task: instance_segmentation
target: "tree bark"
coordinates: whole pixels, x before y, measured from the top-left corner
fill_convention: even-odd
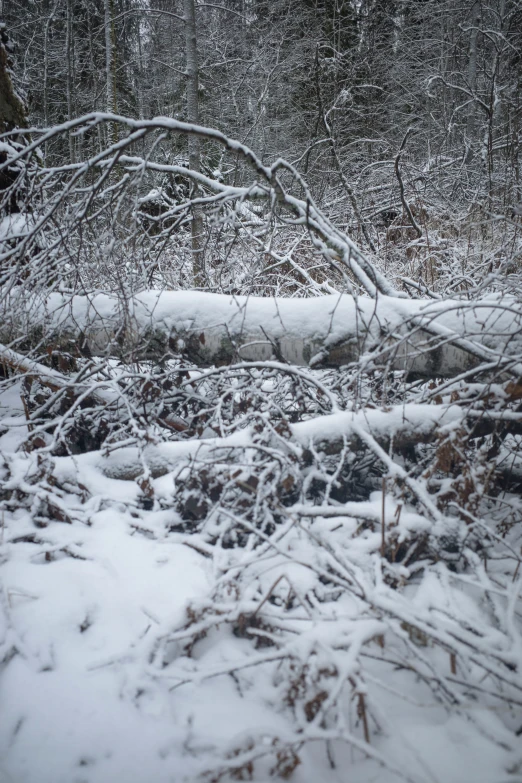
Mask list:
[[[18,128],[22,128],[26,127],[26,116],[24,103],[13,87],[10,68],[10,62],[8,52],[9,39],[5,30],[5,25],[0,20],[0,133],[4,133]]]
[[[11,64],[9,56],[9,39],[2,21],[0,21],[0,133],[10,132],[12,140],[25,145],[27,137],[17,135],[16,130],[27,127],[26,107],[23,101],[14,88],[11,76]],[[25,187],[13,188],[13,184],[17,181],[20,175],[20,166],[11,162],[15,152],[4,144],[0,154],[0,193],[11,188],[10,198],[2,198],[3,203],[0,212],[0,219],[7,214],[15,214],[20,212],[25,193]]]
[[[116,45],[114,25],[114,15],[113,0],[104,0],[104,22],[105,44],[106,66],[106,96],[107,112],[117,114],[116,70]],[[117,125],[112,123],[109,126],[110,143],[117,141]]]
[[[65,49],[66,55],[67,87],[67,105],[68,119],[71,120],[75,114],[74,107],[74,56],[73,33],[73,7],[72,0],[68,0],[67,5],[67,16],[66,25],[67,29],[66,38],[66,45]],[[69,154],[71,162],[74,163],[76,159],[75,150],[75,140],[73,134],[69,134],[68,140],[69,142]]]
[[[471,93],[475,96],[477,85],[477,50],[478,28],[480,21],[480,3],[476,0],[474,0],[472,8],[471,20],[472,30],[471,28],[468,68],[468,82]],[[473,99],[468,107],[467,122],[467,135],[470,143],[474,141],[476,118],[476,107],[475,102]]]
[[[187,122],[199,126],[199,68],[197,46],[197,33],[194,0],[184,0],[185,39],[186,47],[186,84]],[[197,205],[193,205],[191,229],[193,261],[193,273],[194,285],[198,288],[203,286],[205,282],[205,265],[204,252],[203,221],[202,211]],[[188,139],[189,165],[192,170],[199,172],[201,168],[200,151],[200,141],[198,137],[191,135]]]

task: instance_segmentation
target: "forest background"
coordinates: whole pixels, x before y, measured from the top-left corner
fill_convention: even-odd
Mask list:
[[[0,775],[7,781],[106,783],[117,779],[170,781],[295,780],[519,783],[522,779],[521,499],[522,479],[522,290],[521,241],[522,3],[518,0],[216,0],[3,0],[0,57],[0,162],[1,556],[2,575]]]

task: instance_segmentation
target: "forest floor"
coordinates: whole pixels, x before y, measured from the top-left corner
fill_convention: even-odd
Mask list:
[[[36,457],[17,450],[27,437],[27,426],[16,385],[0,396],[3,429],[0,450],[11,471],[3,490],[19,493],[20,503],[2,511],[0,620],[4,673],[0,680],[0,782],[5,783],[125,783],[291,779],[297,783],[389,783],[405,779],[417,783],[501,783],[520,780],[516,773],[519,754],[503,724],[515,719],[510,705],[492,695],[444,706],[424,681],[393,661],[400,643],[415,644],[420,656],[433,671],[451,666],[446,652],[419,636],[378,644],[379,636],[365,644],[365,697],[379,708],[367,717],[363,708],[350,709],[354,697],[344,695],[345,733],[317,724],[314,704],[327,697],[319,695],[305,703],[306,727],[297,734],[288,684],[294,667],[274,652],[278,647],[256,643],[228,621],[195,634],[189,648],[179,649],[187,621],[215,599],[216,585],[235,568],[248,589],[251,566],[269,593],[277,575],[285,577],[299,596],[313,588],[303,540],[293,560],[275,561],[245,550],[213,548],[200,536],[175,532],[177,512],[158,506],[158,499],[173,496],[173,474],[153,480],[154,507],[144,509],[137,483],[108,478],[94,469],[85,469],[75,487],[57,487],[31,477]],[[353,664],[351,647],[331,645],[331,619],[339,632],[361,612],[357,602],[348,598],[323,603],[319,616],[298,606],[289,621],[304,628],[286,650],[305,661],[323,645],[339,670]],[[400,598],[417,610],[444,605],[450,614],[459,608],[477,620],[476,589],[464,583],[452,587],[450,607],[442,573],[435,570],[407,588]],[[316,530],[351,539],[355,523],[346,517],[344,532],[338,533],[339,520],[315,520]],[[377,633],[380,619],[362,618],[377,629],[364,632],[367,638]],[[369,554],[374,533],[363,540]],[[161,664],[155,658],[162,645]]]

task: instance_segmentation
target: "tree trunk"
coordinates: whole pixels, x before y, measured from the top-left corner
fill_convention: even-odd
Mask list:
[[[10,74],[10,65],[8,51],[9,40],[3,22],[0,22],[0,133],[4,133],[18,128],[22,128],[26,127],[26,118],[25,107],[21,98],[17,94],[13,86]]]
[[[387,449],[392,438],[396,449],[433,439],[441,426],[448,425],[457,428],[465,419],[465,412],[455,405],[445,406],[412,404],[393,408],[386,411],[369,409],[359,412],[339,412],[290,425],[288,435],[294,443],[308,449],[311,442],[327,445],[332,453],[348,441],[354,449],[361,445],[361,434],[370,433],[377,443]],[[93,468],[114,479],[133,480],[143,475],[145,464],[152,478],[168,474],[189,459],[213,459],[220,449],[226,449],[229,457],[231,449],[245,446],[245,430],[227,437],[176,441],[147,446],[144,450],[133,447],[122,447],[106,455],[96,451],[71,457],[59,457],[54,459],[54,473],[62,481],[76,482],[78,475],[88,474]]]
[[[22,335],[36,346],[43,338],[45,345],[70,348],[75,343],[79,354],[117,357],[126,360],[153,359],[182,354],[197,365],[226,364],[237,361],[283,361],[302,366],[337,367],[363,361],[364,367],[397,370],[422,378],[453,377],[480,365],[489,372],[507,372],[517,377],[522,375],[522,364],[516,360],[522,351],[522,308],[512,300],[457,301],[407,300],[381,296],[377,299],[339,295],[302,299],[278,299],[255,297],[238,297],[189,291],[146,291],[127,301],[105,294],[69,297],[54,292],[44,300],[15,291],[5,308],[6,315],[0,330],[0,338],[6,345]]]
[[[199,125],[199,71],[197,45],[197,35],[194,0],[184,0],[185,37],[186,47],[186,81],[187,121],[192,124]],[[203,218],[201,209],[195,204],[192,209],[192,221],[191,225],[193,264],[193,277],[195,287],[203,287],[205,280],[204,238],[203,233]],[[201,167],[200,154],[200,140],[195,136],[188,136],[189,163],[190,168],[199,173]]]
[[[480,21],[480,3],[476,0],[472,7],[471,22],[472,28],[470,36],[470,43],[468,67],[468,82],[471,93],[475,96],[477,85],[477,50],[478,28]],[[469,105],[467,117],[467,134],[469,143],[473,143],[475,134],[476,112],[476,107],[475,100],[472,100]]]
[[[14,88],[11,77],[10,62],[8,53],[9,39],[5,29],[5,25],[0,20],[0,133],[12,132],[19,128],[27,127],[26,107]],[[16,164],[12,167],[9,162],[11,155],[6,146],[0,152],[0,193],[12,187],[14,182],[20,177],[20,167]],[[0,214],[0,219],[6,214],[15,214],[20,212],[20,202],[23,201],[22,195],[22,191],[12,188],[10,198],[4,200]],[[25,143],[25,138],[14,135],[14,140]]]
[[[72,0],[68,0],[67,5],[67,23],[66,44],[65,48],[66,56],[67,86],[67,105],[68,119],[71,121],[75,113],[73,104],[74,88],[74,60],[73,37],[73,7]],[[75,163],[75,140],[73,134],[69,134],[68,140],[69,142],[69,154],[71,162]]]
[[[105,43],[106,65],[106,92],[107,112],[117,114],[116,72],[116,46],[114,25],[113,0],[104,0],[104,23]],[[112,123],[109,127],[110,142],[117,142],[117,126]]]

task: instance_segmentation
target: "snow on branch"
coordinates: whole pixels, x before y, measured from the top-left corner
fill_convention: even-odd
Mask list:
[[[6,345],[28,334],[31,346],[43,339],[83,355],[124,358],[158,358],[181,354],[198,365],[275,358],[292,364],[337,367],[358,362],[366,369],[380,367],[426,378],[458,376],[476,367],[522,375],[516,356],[520,353],[521,309],[514,299],[450,300],[410,300],[396,290],[348,235],[337,229],[315,203],[298,170],[280,158],[268,167],[246,146],[215,130],[160,116],[152,120],[134,120],[110,114],[93,113],[47,130],[31,129],[25,147],[12,147],[4,166],[20,173],[3,195],[5,203],[16,196],[19,213],[9,217],[0,240],[0,276],[3,322],[0,337]],[[192,218],[192,210],[205,207],[208,230],[229,238],[221,254],[252,252],[256,259],[273,258],[275,268],[289,263],[294,278],[301,278],[313,293],[336,290],[328,279],[318,284],[290,253],[280,253],[276,239],[279,231],[301,232],[294,246],[304,242],[330,269],[338,289],[349,293],[310,299],[259,298],[164,290],[178,285],[184,274],[182,261],[176,284],[171,283],[170,258]],[[219,170],[192,171],[180,156],[170,161],[156,153],[167,136],[196,136],[236,156],[244,165],[229,183]],[[53,164],[51,155],[41,164],[41,151],[61,142],[69,133],[89,140],[108,123],[119,128],[117,141],[77,162]],[[221,260],[210,262],[207,275],[216,278]],[[252,211],[257,202],[265,204],[263,215]],[[251,265],[247,275],[264,274]]]
[[[56,210],[67,201],[70,205],[72,196],[81,192],[83,196],[82,207],[76,207],[68,217],[74,221],[87,219],[97,193],[108,193],[109,177],[117,169],[126,172],[120,181],[123,185],[134,177],[143,175],[144,171],[161,171],[166,174],[181,175],[187,180],[204,186],[208,193],[194,198],[193,206],[252,198],[263,198],[287,213],[285,219],[289,225],[304,226],[311,232],[315,244],[332,266],[352,276],[369,295],[375,296],[378,292],[389,295],[402,296],[349,237],[333,225],[315,203],[308,188],[295,168],[284,160],[278,159],[270,166],[265,166],[251,149],[214,129],[183,122],[166,117],[158,117],[151,120],[134,120],[116,115],[96,112],[45,130],[34,128],[27,131],[33,140],[12,160],[11,164],[24,160],[29,162],[46,145],[66,135],[88,135],[101,126],[109,124],[119,127],[122,138],[82,162],[46,167],[34,173],[45,186],[48,194],[50,183],[61,181],[61,185],[41,212],[35,227],[36,233],[56,217]],[[238,156],[255,176],[255,181],[244,187],[231,186],[184,166],[172,165],[125,153],[138,143],[168,133],[176,135],[194,136],[213,142]],[[285,183],[288,179],[302,195],[298,197],[291,192]],[[89,186],[80,187],[83,179],[90,181]],[[14,258],[9,252],[5,258]],[[112,185],[113,192],[119,186]]]

